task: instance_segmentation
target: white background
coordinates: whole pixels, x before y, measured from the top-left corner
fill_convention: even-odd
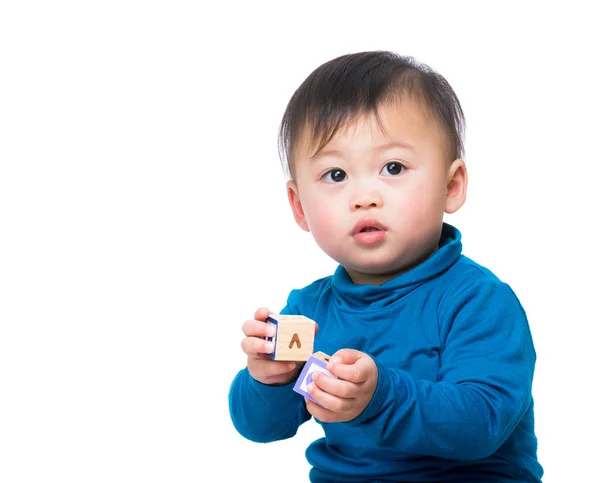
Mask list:
[[[316,66],[342,53],[385,48],[413,56],[441,72],[457,90],[467,117],[467,161],[471,182],[466,206],[449,220],[463,232],[464,253],[493,270],[515,289],[528,313],[538,355],[534,392],[540,460],[546,471],[545,482],[590,481],[597,476],[599,417],[598,383],[599,263],[597,248],[600,113],[597,22],[587,2],[398,2],[203,2],[151,1],[57,2],[4,2],[0,8],[0,482],[134,482],[266,481],[307,482],[304,448],[322,433],[314,422],[304,425],[293,440],[265,445],[245,441],[231,426],[226,397],[232,377],[246,362],[240,348],[242,322],[261,304],[279,311],[289,291],[332,272],[334,265],[294,223],[288,205],[276,145],[277,127],[286,104],[296,87]]]

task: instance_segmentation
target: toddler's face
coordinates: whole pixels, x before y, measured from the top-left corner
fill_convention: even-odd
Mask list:
[[[304,229],[311,232],[316,242],[325,253],[344,266],[355,282],[379,284],[409,269],[422,261],[437,249],[444,213],[458,209],[450,198],[457,193],[455,169],[462,170],[464,184],[466,189],[466,173],[463,161],[448,161],[446,139],[438,124],[420,107],[409,100],[381,106],[378,110],[383,131],[373,114],[365,115],[341,131],[315,155],[307,135],[300,140],[295,158],[295,180],[288,183],[288,195],[298,224]]]

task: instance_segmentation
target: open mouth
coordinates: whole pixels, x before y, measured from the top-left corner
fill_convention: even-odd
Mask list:
[[[363,220],[356,225],[352,235],[355,240],[362,245],[375,245],[381,242],[386,236],[387,228],[382,225],[378,222],[374,220]]]
[[[386,231],[386,228],[377,221],[375,220],[364,219],[358,222],[355,226],[352,233],[354,234],[363,233],[377,232]]]

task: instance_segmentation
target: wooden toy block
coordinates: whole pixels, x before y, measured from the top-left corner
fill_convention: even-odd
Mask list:
[[[306,361],[313,352],[314,348],[315,326],[315,322],[307,317],[299,315],[287,315],[270,314],[266,321],[275,325],[276,333],[274,337],[267,337],[266,340],[274,342],[274,350],[272,354],[268,354],[273,360],[288,361]]]
[[[322,352],[316,352],[308,358],[301,373],[300,374],[294,386],[293,390],[312,401],[316,403],[316,402],[306,390],[308,385],[312,380],[312,374],[317,371],[323,373],[329,377],[338,378],[327,370],[327,364],[329,361],[329,356]]]

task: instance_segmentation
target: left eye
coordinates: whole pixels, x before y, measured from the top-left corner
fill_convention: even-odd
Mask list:
[[[395,161],[387,162],[382,169],[380,174],[384,176],[396,176],[402,173],[405,169],[404,165],[400,163]]]

